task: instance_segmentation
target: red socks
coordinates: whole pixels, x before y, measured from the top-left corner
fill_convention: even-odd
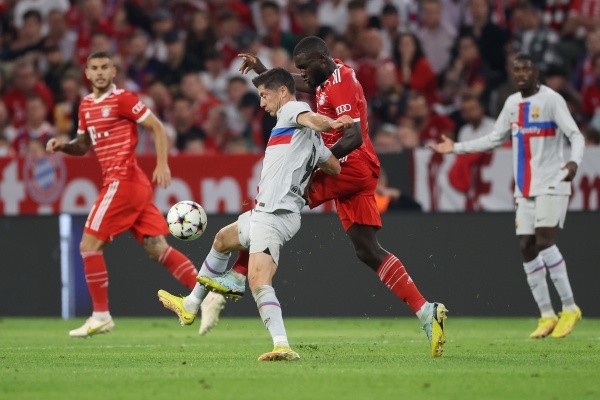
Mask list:
[[[249,275],[248,274],[249,252],[248,250],[242,250],[238,252],[238,256],[232,268],[232,269],[241,274],[245,276]]]
[[[81,253],[83,260],[85,277],[90,295],[93,303],[93,311],[98,312],[105,312],[109,311],[108,306],[108,276],[102,250],[95,251],[83,252]]]
[[[394,294],[405,302],[415,313],[424,305],[426,301],[406,271],[403,265],[393,254],[389,254],[383,261],[377,271],[379,278]],[[249,252],[245,251],[240,251],[232,269],[241,274],[247,276],[248,272],[248,264]]]
[[[393,254],[389,254],[383,261],[379,267],[377,273],[380,279],[395,295],[401,299],[416,313],[423,305],[426,301],[419,291],[403,265]]]
[[[172,275],[185,286],[192,290],[196,283],[197,271],[192,262],[187,257],[177,250],[170,246],[169,245],[158,261],[163,264]]]

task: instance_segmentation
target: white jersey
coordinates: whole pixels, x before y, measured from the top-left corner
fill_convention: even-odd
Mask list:
[[[331,156],[331,152],[325,145],[320,134],[297,123],[297,118],[299,114],[312,111],[306,102],[290,101],[279,109],[277,113],[277,122],[271,133],[264,156],[255,209],[264,212],[273,212],[277,210],[287,210],[299,213],[305,203],[303,195],[315,165],[324,162]]]
[[[570,160],[579,165],[583,157],[584,139],[568,109],[563,97],[548,87],[542,85],[537,93],[524,99],[519,91],[508,97],[491,133],[481,138],[465,142],[455,143],[454,153],[468,153],[485,151],[501,145],[511,134],[512,138],[514,176],[515,184],[515,197],[533,197],[544,194],[557,195],[571,195],[571,183],[562,181],[565,176],[563,151],[565,135],[569,139],[571,146]]]

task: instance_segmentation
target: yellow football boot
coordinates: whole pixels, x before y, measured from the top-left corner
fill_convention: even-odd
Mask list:
[[[538,325],[536,329],[529,335],[529,338],[534,339],[544,338],[545,337],[552,333],[556,326],[558,322],[558,317],[543,317],[538,319]]]
[[[179,318],[181,325],[190,325],[195,321],[196,314],[191,312],[186,311],[183,305],[184,298],[179,296],[175,296],[171,294],[164,290],[158,290],[158,299],[163,303],[164,307],[174,312]]]
[[[582,319],[582,312],[578,306],[575,311],[563,311],[559,313],[559,317],[558,322],[551,335],[554,338],[564,338],[572,332],[574,326],[578,321]]]
[[[261,355],[258,359],[258,361],[296,361],[300,359],[300,357],[298,353],[294,351],[289,347],[285,346],[277,346],[270,352],[265,353]]]

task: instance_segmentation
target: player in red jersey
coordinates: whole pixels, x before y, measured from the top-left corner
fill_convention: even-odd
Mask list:
[[[85,73],[92,86],[93,92],[82,100],[79,109],[78,137],[66,143],[53,138],[48,141],[46,149],[50,154],[59,151],[80,157],[93,147],[102,170],[103,184],[99,195],[87,219],[80,245],[86,280],[93,304],[93,314],[82,326],[69,332],[71,337],[85,337],[110,331],[115,327],[108,306],[108,276],[103,253],[104,246],[116,236],[127,230],[132,232],[137,241],[141,243],[151,259],[156,260],[163,264],[173,276],[190,289],[196,285],[197,270],[189,259],[167,243],[164,235],[169,231],[164,217],[153,202],[153,192],[150,182],[137,164],[134,151],[137,143],[137,123],[153,133],[156,147],[157,163],[151,179],[163,188],[170,184],[171,174],[167,160],[167,140],[163,125],[135,94],[116,88],[113,82],[116,72],[111,55],[105,52],[95,52],[88,57]]]
[[[358,81],[352,68],[340,61],[331,57],[325,42],[319,38],[313,36],[302,39],[294,49],[294,62],[301,74],[294,74],[297,90],[316,94],[317,112],[334,119],[346,114],[355,120],[354,129],[332,130],[321,133],[325,143],[342,164],[342,173],[334,177],[317,170],[313,175],[311,187],[308,192],[309,206],[313,208],[329,200],[334,200],[343,227],[353,244],[358,258],[376,273],[381,281],[416,313],[430,342],[432,355],[436,357],[442,354],[445,338],[444,323],[447,311],[443,303],[427,302],[419,291],[399,259],[381,247],[377,239],[377,232],[382,226],[381,219],[374,196],[380,170],[380,164],[369,137],[367,107],[362,87]],[[225,294],[230,290],[239,292],[245,288],[245,278],[240,277],[247,273],[246,255],[242,253],[233,267],[233,272],[213,279],[218,284],[210,288]],[[267,68],[252,54],[240,54],[244,61],[240,68],[242,74],[252,70],[258,73],[264,72]]]

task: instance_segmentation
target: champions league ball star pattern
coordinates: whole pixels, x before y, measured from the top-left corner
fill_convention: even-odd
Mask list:
[[[170,233],[178,239],[186,241],[197,239],[199,237],[204,233],[207,225],[207,217],[203,208],[197,202],[187,200],[185,201],[181,201],[172,206],[167,215],[167,221]]]

